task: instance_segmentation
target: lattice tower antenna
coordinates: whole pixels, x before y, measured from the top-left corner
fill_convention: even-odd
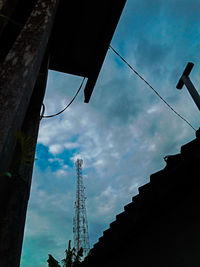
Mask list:
[[[77,253],[82,247],[83,249],[83,257],[85,257],[88,253],[90,249],[89,241],[88,226],[85,201],[86,200],[85,193],[85,188],[83,184],[83,180],[82,171],[83,160],[81,159],[77,159],[75,165],[76,165],[77,175],[76,193],[75,210],[75,215],[73,219],[73,224],[74,242],[74,246]]]

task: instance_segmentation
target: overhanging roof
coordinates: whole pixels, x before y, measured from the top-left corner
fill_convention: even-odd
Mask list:
[[[101,0],[97,1],[91,0],[79,0],[73,1],[61,0],[56,17],[55,25],[54,26],[51,37],[50,42],[51,55],[49,68],[61,72],[87,77],[88,79],[85,89],[85,102],[88,103],[92,93],[110,43],[125,4],[126,0]]]

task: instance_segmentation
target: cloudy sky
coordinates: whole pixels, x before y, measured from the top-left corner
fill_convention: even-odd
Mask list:
[[[109,49],[89,105],[84,103],[83,90],[75,101],[66,112],[57,117],[41,121],[33,179],[32,190],[28,210],[23,249],[21,267],[45,267],[48,254],[52,254],[59,262],[63,257],[69,239],[73,240],[72,227],[72,220],[74,213],[76,172],[73,161],[78,157],[83,158],[84,180],[86,188],[90,243],[92,247],[116,216],[138,191],[138,187],[148,182],[151,174],[165,167],[164,156],[179,153],[180,147],[194,138],[195,134],[194,130],[172,112],[145,83],[141,80]],[[111,44],[169,103],[197,129],[200,123],[198,110],[188,93],[185,87],[181,90],[176,90],[176,84],[186,65],[189,61],[195,64],[190,76],[196,87],[200,88],[199,80],[200,64],[199,56],[200,48],[200,0],[128,0]],[[80,85],[83,78],[50,71],[45,102],[47,115],[55,113],[64,108],[72,98]]]

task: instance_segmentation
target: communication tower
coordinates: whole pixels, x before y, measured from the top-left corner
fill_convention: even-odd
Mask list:
[[[75,164],[76,166],[77,175],[76,192],[75,211],[75,215],[73,219],[73,224],[74,242],[74,246],[77,253],[82,247],[83,251],[83,256],[85,257],[88,253],[90,249],[89,241],[88,226],[85,201],[86,200],[85,193],[85,188],[83,184],[83,180],[82,171],[83,160],[81,159],[77,159]]]

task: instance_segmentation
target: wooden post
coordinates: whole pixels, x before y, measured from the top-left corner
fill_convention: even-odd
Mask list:
[[[23,240],[25,220],[30,191],[35,152],[40,120],[40,112],[43,101],[46,84],[48,69],[46,72],[40,73],[37,80],[30,102],[20,133],[24,139],[27,152],[23,155],[24,151],[20,151],[20,143],[16,146],[11,164],[11,168],[9,170],[13,176],[10,178],[6,176],[2,177],[1,200],[1,212],[0,235],[0,266],[7,266],[9,267],[14,266],[18,267],[19,265]],[[22,154],[23,158],[19,158]]]
[[[58,2],[58,0],[38,0],[37,4],[26,24],[0,68],[0,173],[6,171],[13,154],[16,141],[15,136],[15,132],[21,128],[29,103],[33,90],[40,68],[41,63],[46,50],[47,43],[50,35]]]
[[[29,196],[33,166],[33,161],[26,165],[19,157],[19,148],[20,144],[17,144],[16,131],[18,131],[26,137],[30,137],[33,142],[33,159],[35,152],[35,148],[38,134],[40,111],[43,100],[46,85],[47,71],[47,62],[45,58],[46,68],[40,66],[47,50],[47,46],[55,16],[56,11],[59,0],[38,0],[38,1],[26,24],[0,68],[0,175],[7,171],[11,172],[12,177],[4,176],[0,176],[0,206],[1,210],[0,215],[0,266],[11,267],[19,267],[27,207]]]

